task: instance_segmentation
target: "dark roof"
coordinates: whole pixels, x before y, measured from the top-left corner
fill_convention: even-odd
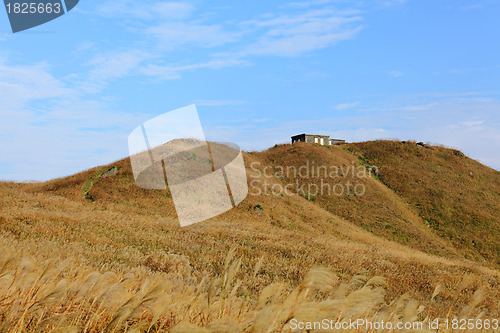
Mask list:
[[[292,137],[303,136],[301,135],[312,136],[327,137],[329,137],[329,135],[313,134],[303,133],[301,134],[300,134],[292,136]]]

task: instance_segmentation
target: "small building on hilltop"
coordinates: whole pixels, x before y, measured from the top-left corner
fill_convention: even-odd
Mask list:
[[[303,134],[296,135],[291,137],[292,144],[296,142],[303,142],[312,144],[329,145],[336,145],[345,143],[345,140],[337,139],[330,139],[330,135],[308,134]]]

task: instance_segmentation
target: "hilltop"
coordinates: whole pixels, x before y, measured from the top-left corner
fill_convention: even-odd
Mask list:
[[[236,208],[212,219],[186,228],[179,227],[173,202],[168,190],[144,190],[135,185],[129,158],[63,178],[35,184],[0,183],[0,243],[5,253],[12,252],[11,269],[0,281],[0,299],[8,288],[9,278],[23,267],[32,272],[36,286],[37,268],[21,263],[23,258],[42,263],[54,260],[67,263],[48,279],[56,284],[62,279],[85,286],[91,273],[104,284],[122,283],[125,275],[132,273],[132,286],[120,287],[135,295],[147,293],[146,281],[168,280],[171,287],[165,287],[180,306],[161,310],[157,306],[139,307],[140,311],[132,317],[114,318],[121,308],[112,306],[100,316],[110,325],[145,321],[150,324],[158,310],[158,317],[167,311],[171,319],[162,318],[162,327],[169,328],[185,320],[202,327],[214,321],[231,318],[231,325],[254,325],[261,311],[278,311],[265,305],[286,304],[286,292],[301,294],[312,272],[339,281],[331,297],[347,300],[355,290],[376,291],[373,298],[382,297],[371,305],[358,304],[358,308],[382,312],[380,304],[391,304],[403,312],[409,306],[421,319],[446,315],[448,309],[453,313],[483,311],[490,317],[498,316],[500,271],[499,230],[500,173],[477,162],[452,149],[434,146],[422,146],[413,142],[375,141],[326,147],[306,144],[278,145],[265,151],[244,153],[250,188],[250,195]],[[276,287],[281,285],[274,301],[259,302],[269,285]],[[81,321],[98,329],[97,320],[79,314],[71,318],[78,326]],[[209,305],[189,307],[188,303],[208,296],[208,305],[215,299],[217,312]],[[0,302],[0,312],[20,325],[28,325],[13,313],[5,310]],[[19,285],[20,293],[31,299],[38,297]],[[89,311],[103,301],[96,294],[94,303],[87,304]],[[319,301],[328,294],[314,294],[314,301]],[[308,174],[299,174],[297,170],[307,165]],[[330,273],[314,270],[316,266],[326,267]],[[373,286],[374,281],[384,287],[384,291]],[[68,293],[66,302],[77,302]],[[426,311],[417,311],[418,304],[423,304]],[[9,258],[5,255],[0,260],[0,266]],[[111,170],[110,178],[101,176]],[[47,312],[59,313],[56,307]],[[30,313],[34,318],[41,313]]]

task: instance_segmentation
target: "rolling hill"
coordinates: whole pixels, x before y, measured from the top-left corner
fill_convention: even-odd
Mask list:
[[[60,327],[94,331],[131,328],[140,331],[169,329],[190,332],[201,326],[200,331],[278,331],[289,325],[291,318],[326,315],[341,320],[355,316],[426,321],[439,317],[480,315],[499,318],[500,174],[452,149],[400,141],[375,141],[327,147],[307,144],[279,145],[262,152],[244,153],[250,194],[238,207],[210,220],[185,228],[179,228],[170,191],[142,189],[135,185],[129,159],[43,183],[0,183],[0,328],[46,330]],[[112,177],[101,177],[108,170],[114,170]]]

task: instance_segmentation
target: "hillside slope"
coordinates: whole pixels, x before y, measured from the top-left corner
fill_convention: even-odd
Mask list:
[[[440,236],[452,242],[457,249],[469,259],[487,261],[500,264],[500,172],[487,167],[455,150],[437,146],[417,145],[413,142],[381,141],[372,141],[350,145],[347,149],[357,155],[362,162],[378,166],[380,180],[406,201]]]

